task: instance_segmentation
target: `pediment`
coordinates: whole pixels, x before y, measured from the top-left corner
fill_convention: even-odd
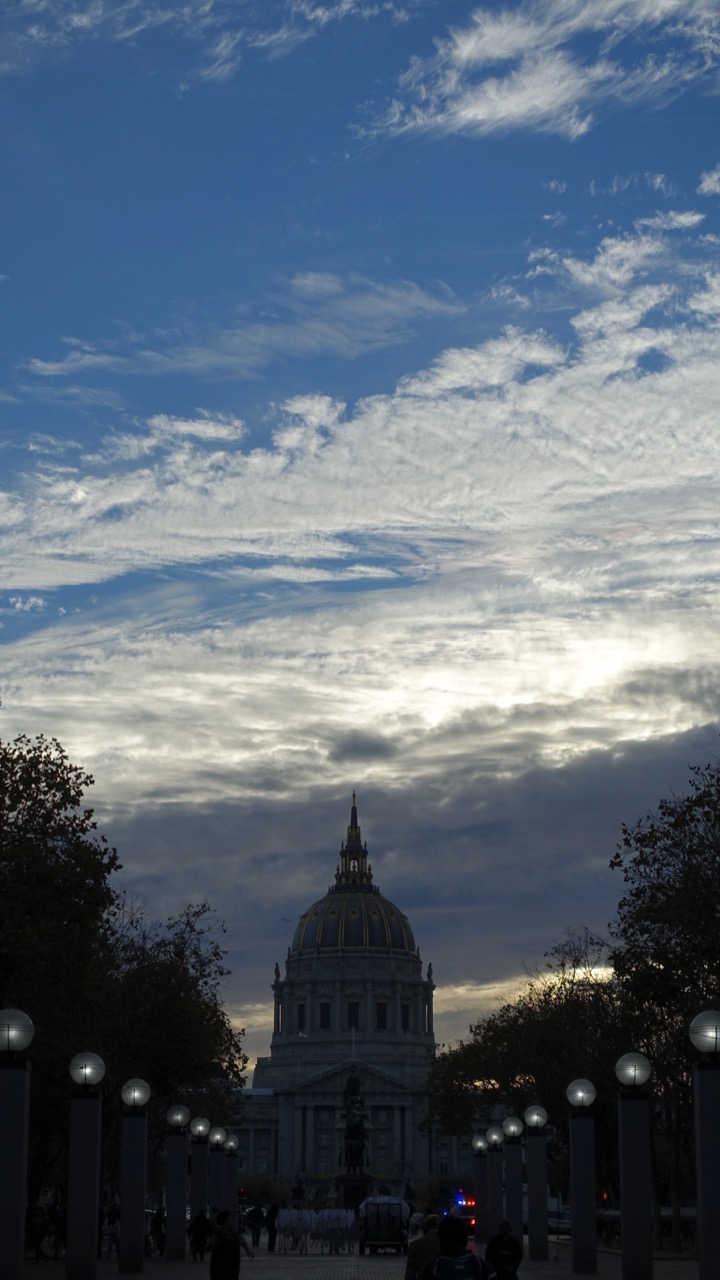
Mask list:
[[[394,1075],[375,1066],[354,1060],[347,1060],[328,1069],[323,1069],[300,1085],[293,1091],[296,1096],[321,1095],[326,1099],[328,1094],[342,1097],[349,1077],[353,1068],[357,1068],[362,1092],[366,1099],[377,1093],[400,1092],[404,1093],[413,1092],[412,1087]]]

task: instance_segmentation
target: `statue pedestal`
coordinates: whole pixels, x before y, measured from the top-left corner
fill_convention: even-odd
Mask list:
[[[338,1205],[343,1208],[357,1211],[359,1206],[371,1193],[375,1180],[374,1176],[369,1173],[342,1173],[336,1179],[336,1184],[338,1195]]]

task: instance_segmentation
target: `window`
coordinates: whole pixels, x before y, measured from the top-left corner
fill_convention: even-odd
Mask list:
[[[306,1008],[305,1003],[299,1003],[297,1007],[297,1028],[298,1032],[304,1032],[306,1027]]]
[[[408,1032],[410,1025],[410,1008],[408,1004],[403,1003],[401,1006],[401,1028],[403,1032]]]
[[[376,1030],[387,1030],[387,1003],[378,1001],[376,1005]]]
[[[322,1001],[320,1004],[320,1030],[329,1030],[331,1025],[331,1006],[329,1001]]]
[[[359,1002],[355,1001],[348,1001],[348,1029],[359,1029]]]

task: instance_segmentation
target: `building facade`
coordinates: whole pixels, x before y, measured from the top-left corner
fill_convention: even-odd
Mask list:
[[[289,1187],[301,1179],[307,1195],[329,1195],[348,1172],[402,1195],[408,1183],[418,1185],[458,1160],[420,1128],[425,1112],[425,1083],[436,1049],[433,1025],[433,977],[431,964],[424,970],[408,919],[374,884],[367,846],[362,840],[354,792],[347,836],[341,847],[333,885],[300,918],[286,956],[284,975],[276,963],[273,983],[274,1025],[269,1056],[257,1059],[251,1088],[246,1090],[243,1121],[239,1127],[241,1169],[248,1174],[268,1174]]]

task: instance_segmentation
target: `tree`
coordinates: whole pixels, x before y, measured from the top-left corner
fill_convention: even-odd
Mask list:
[[[611,958],[625,1005],[633,1011],[636,1030],[635,1047],[645,1052],[652,1061],[661,1195],[673,1203],[675,1244],[680,1238],[679,1206],[692,1178],[690,1139],[692,1117],[688,1027],[693,1016],[702,1009],[717,1007],[720,996],[720,772],[716,764],[692,768],[688,794],[660,800],[657,811],[631,826],[623,825],[623,838],[609,865],[622,872],[626,888],[613,925]]]
[[[223,929],[207,903],[189,906],[164,924],[151,921],[114,886],[112,876],[121,868],[117,853],[98,832],[92,809],[84,806],[83,795],[94,779],[70,761],[58,741],[21,736],[9,743],[0,742],[0,998],[5,1006],[21,1007],[31,1015],[37,1032],[31,1049],[34,1071],[31,1116],[31,1194],[63,1176],[70,1084],[67,1065],[78,1050],[93,1049],[106,1061],[104,1121],[109,1153],[114,1149],[120,1110],[119,1088],[129,1076],[144,1075],[153,1087],[152,1119],[156,1133],[162,1132],[165,1109],[171,1102],[185,1099],[227,1119],[236,1114],[246,1057],[242,1050],[242,1032],[234,1030],[220,1000],[220,986],[227,972],[219,936]]]
[[[553,1140],[551,1152],[562,1165],[566,1159],[568,1105],[564,1091],[573,1078],[590,1076],[599,1093],[594,1109],[601,1140],[598,1144],[601,1180],[609,1186],[616,1184],[616,1132],[614,1063],[627,1046],[624,1017],[617,988],[607,967],[605,944],[586,930],[572,931],[548,953],[547,968],[532,975],[516,1000],[485,1016],[470,1029],[472,1038],[439,1055],[430,1073],[428,1122],[447,1132],[468,1133],[473,1126],[487,1127],[496,1111],[514,1111],[521,1116],[531,1102],[541,1102],[548,1110]]]

